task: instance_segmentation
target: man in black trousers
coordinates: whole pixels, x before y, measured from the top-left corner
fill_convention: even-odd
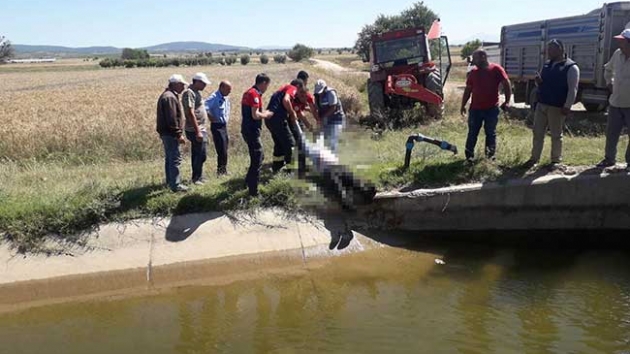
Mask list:
[[[227,129],[227,125],[229,121],[231,109],[231,104],[229,98],[232,88],[231,82],[223,81],[219,84],[219,89],[210,96],[206,101],[205,106],[211,121],[211,131],[217,155],[217,173],[219,176],[227,174],[229,137]]]

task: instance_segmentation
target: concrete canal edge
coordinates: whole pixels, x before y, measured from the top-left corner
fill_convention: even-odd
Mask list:
[[[360,252],[382,246],[371,239],[356,233],[341,235],[342,230],[348,232],[342,219],[293,218],[274,210],[267,210],[254,215],[228,215],[221,213],[198,214],[175,217],[171,219],[141,220],[132,223],[102,225],[99,230],[86,236],[86,246],[50,244],[61,252],[55,255],[20,255],[7,244],[0,244],[0,313],[41,305],[106,296],[130,296],[182,286],[223,284],[273,273],[302,273],[324,264],[332,257]]]
[[[503,183],[475,184],[431,190],[418,190],[406,193],[395,192],[378,195],[373,205],[360,211],[360,218],[369,221],[374,227],[416,232],[421,231],[489,231],[493,230],[516,231],[626,230],[630,229],[630,174],[618,174],[605,175],[547,176],[534,179],[513,180]]]
[[[580,239],[576,232],[585,232],[598,242],[601,234],[608,230],[618,231],[623,239],[628,241],[627,231],[630,227],[630,176],[626,174],[600,175],[582,175],[573,176],[547,176],[535,179],[514,180],[506,183],[477,184],[431,190],[418,190],[406,193],[386,193],[378,195],[373,205],[353,213],[332,212],[319,218],[286,218],[280,211],[267,210],[252,216],[233,216],[222,213],[211,213],[180,216],[168,219],[140,220],[131,223],[104,225],[85,238],[87,245],[50,245],[63,251],[56,255],[20,255],[7,244],[0,244],[0,312],[46,304],[106,295],[125,296],[181,286],[227,283],[271,273],[306,272],[333,257],[389,245],[402,246],[410,239],[428,237],[435,233],[446,238],[471,232],[482,232],[483,241],[489,241],[488,231],[497,231],[502,239],[521,230],[530,241],[536,231],[541,231],[545,238],[556,238],[557,231],[568,231],[571,237],[563,240],[568,247]],[[406,234],[402,239],[391,239],[398,231]]]

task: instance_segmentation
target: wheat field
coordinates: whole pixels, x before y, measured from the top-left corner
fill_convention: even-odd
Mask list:
[[[266,65],[193,67],[185,68],[117,69],[82,71],[16,72],[0,73],[4,88],[0,93],[0,118],[4,122],[0,127],[0,160],[18,161],[25,159],[34,159],[38,161],[67,161],[90,162],[146,160],[159,157],[161,151],[160,142],[155,131],[155,110],[157,99],[164,89],[169,75],[179,73],[190,79],[195,72],[204,71],[214,83],[205,90],[204,95],[209,96],[218,86],[219,80],[230,80],[233,85],[230,131],[234,153],[243,153],[247,147],[240,142],[240,100],[242,93],[251,87],[257,74],[265,72],[272,78],[271,91],[292,80],[300,69],[309,69],[308,65],[293,64],[285,65],[270,64]],[[311,82],[321,77],[337,87],[344,96],[357,95],[356,90],[328,74],[313,72]],[[273,92],[268,92],[265,98],[269,98]]]

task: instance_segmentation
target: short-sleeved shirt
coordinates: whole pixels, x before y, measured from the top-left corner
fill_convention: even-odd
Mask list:
[[[484,69],[476,67],[470,73],[467,80],[467,87],[472,90],[472,103],[470,109],[477,110],[486,110],[494,108],[499,105],[499,86],[503,81],[508,80],[507,74],[501,66],[496,64],[490,63],[488,67]]]
[[[305,112],[306,112],[311,104],[315,105],[315,99],[313,95],[309,93],[307,93],[307,102],[303,102],[297,98],[297,97],[293,99],[293,106],[296,113]]]
[[[297,87],[290,85],[284,85],[277,91],[271,96],[270,102],[268,106],[268,110],[274,113],[273,117],[270,119],[288,119],[288,112],[284,106],[283,102],[285,95],[289,95],[292,103],[295,99],[298,91]]]
[[[244,93],[241,103],[242,107],[242,124],[241,128],[243,133],[252,132],[259,132],[262,126],[261,120],[256,120],[252,115],[252,108],[255,108],[262,113],[263,105],[262,93],[254,86]]]
[[[206,125],[208,118],[205,108],[201,92],[188,88],[182,95],[182,105],[186,113],[191,108],[194,112],[197,123],[201,131],[206,131]],[[186,118],[185,130],[189,132],[195,132],[194,126]]]
[[[229,98],[224,96],[218,89],[206,100],[205,104],[205,108],[208,113],[212,116],[212,124],[228,124],[231,112],[231,104]]]
[[[343,122],[345,115],[342,105],[337,93],[334,89],[327,89],[323,93],[319,95],[317,105],[321,115],[331,106],[335,106],[336,108],[333,114],[328,117],[325,124],[339,124]]]

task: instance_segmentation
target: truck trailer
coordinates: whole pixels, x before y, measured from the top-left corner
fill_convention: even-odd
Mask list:
[[[604,66],[618,47],[613,37],[630,27],[630,1],[606,4],[601,8],[584,15],[553,19],[506,26],[502,28],[501,39],[501,62],[514,86],[514,99],[516,103],[526,103],[534,107],[537,100],[535,81],[536,74],[541,71],[547,59],[547,43],[553,39],[559,39],[565,44],[567,56],[578,64],[581,74],[577,102],[581,102],[588,112],[602,111],[607,107],[609,94],[604,76]]]

